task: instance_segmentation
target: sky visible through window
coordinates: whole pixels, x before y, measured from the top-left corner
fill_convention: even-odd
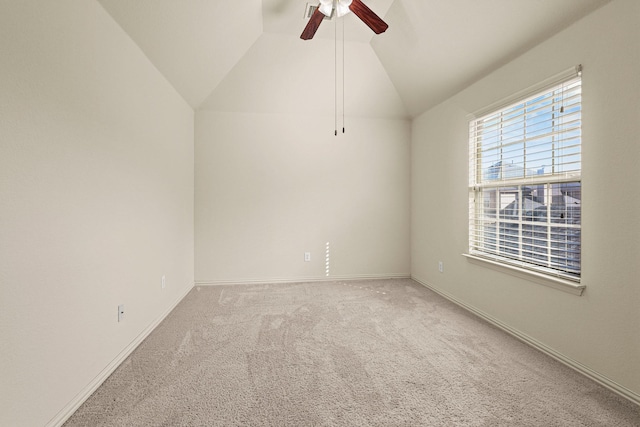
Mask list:
[[[478,127],[481,144],[481,166],[483,180],[509,179],[581,171],[580,141],[581,137],[581,85],[577,82],[519,104],[483,119],[482,124]]]

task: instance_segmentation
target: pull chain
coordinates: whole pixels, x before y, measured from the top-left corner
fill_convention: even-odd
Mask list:
[[[334,2],[335,25],[334,26],[334,126],[334,135],[338,136],[338,62],[337,64],[338,56],[338,51],[337,53],[338,45],[337,34],[338,20],[336,7]],[[345,134],[345,29],[344,18],[342,21],[342,97],[342,133]]]
[[[345,26],[343,18],[342,25],[342,82],[342,118],[343,126],[342,131],[344,135],[345,132]]]
[[[338,118],[338,100],[337,102],[338,96],[338,83],[337,79],[338,75],[337,52],[337,14],[335,14],[334,37],[334,115],[335,113],[334,122],[335,125],[334,130],[334,135],[337,136]]]

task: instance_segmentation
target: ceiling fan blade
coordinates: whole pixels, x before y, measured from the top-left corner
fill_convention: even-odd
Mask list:
[[[302,33],[300,38],[304,40],[309,40],[313,38],[325,15],[321,12],[319,8],[314,12]]]
[[[377,34],[383,33],[387,30],[388,26],[383,20],[370,9],[360,0],[353,0],[349,8],[352,12],[356,15],[368,26]]]

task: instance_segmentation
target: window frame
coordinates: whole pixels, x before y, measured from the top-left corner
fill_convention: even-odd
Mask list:
[[[579,186],[580,198],[576,212],[581,216],[582,160],[582,66],[578,65],[487,107],[469,116],[469,218],[468,231],[469,243],[468,252],[464,254],[469,260],[512,274],[537,281],[549,286],[581,295],[585,287],[581,284],[582,222],[579,216],[576,224],[566,221],[554,227],[555,223],[551,215],[552,203],[551,204],[552,185],[561,190],[575,183]],[[530,174],[523,162],[522,175],[514,178],[510,176],[504,177],[505,163],[498,165],[501,175],[501,179],[487,178],[483,176],[489,169],[486,165],[482,166],[482,143],[478,143],[478,125],[483,120],[497,115],[501,117],[515,107],[523,106],[526,115],[527,102],[551,94],[552,104],[555,104],[554,91],[571,82],[577,82],[580,86],[580,97],[578,105],[578,168],[569,172],[545,171],[537,172],[541,175]],[[537,237],[526,236],[528,230],[539,230],[539,227],[546,227],[546,243],[550,249],[556,232],[561,228],[565,228],[567,233],[573,229],[577,229],[577,240],[566,237],[561,241],[569,248],[568,242],[577,243],[578,249],[578,267],[576,271],[571,271],[568,258],[564,269],[545,266],[540,262],[533,262],[537,255],[531,247],[540,248]],[[517,218],[504,219],[499,217],[507,215],[500,213],[500,201],[495,206],[495,240],[492,249],[490,244],[480,243],[487,235],[478,236],[477,231],[486,232],[486,225],[478,225],[485,218],[477,211],[484,209],[484,198],[490,190],[495,190],[495,194],[508,193],[509,187],[513,190],[517,213]],[[531,191],[531,186],[544,186],[543,195],[547,213],[543,222],[534,222],[530,219],[523,219],[523,212],[526,199],[522,192],[526,185],[526,191]],[[518,255],[504,256],[510,249],[503,252],[499,245],[501,233],[501,222],[516,225]],[[497,145],[501,149],[510,145],[499,136]],[[523,125],[522,141],[527,141],[527,131]],[[526,243],[528,250],[524,250],[523,236],[533,243]],[[547,257],[550,266],[553,256],[549,248]],[[553,114],[550,123],[557,127],[556,120]],[[545,149],[553,155],[553,149]],[[523,148],[524,160],[527,154]]]

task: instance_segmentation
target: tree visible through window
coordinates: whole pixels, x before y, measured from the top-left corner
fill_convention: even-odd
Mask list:
[[[470,254],[568,279],[579,280],[581,269],[581,77],[575,76],[552,87],[474,120],[470,124],[470,215],[469,236]]]

